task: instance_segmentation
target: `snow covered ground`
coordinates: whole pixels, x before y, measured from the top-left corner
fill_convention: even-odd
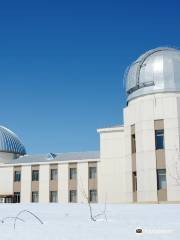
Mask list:
[[[150,239],[157,240],[161,239],[166,240],[173,240],[180,239],[180,205],[168,205],[164,204],[160,205],[121,204],[115,205],[107,205],[107,221],[103,218],[101,218],[95,222],[91,221],[89,217],[89,210],[87,205],[83,204],[26,204],[0,204],[0,219],[7,217],[15,217],[19,211],[27,209],[36,214],[44,223],[42,226],[34,217],[27,213],[21,214],[19,217],[23,219],[25,222],[18,220],[16,223],[16,229],[13,228],[13,219],[6,219],[4,223],[0,223],[0,240],[50,240],[107,240],[123,240]],[[95,204],[93,207],[94,212],[99,213],[105,206]],[[144,232],[143,234],[136,234],[136,228],[142,228]]]

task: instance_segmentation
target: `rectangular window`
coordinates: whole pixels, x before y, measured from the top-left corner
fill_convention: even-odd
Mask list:
[[[134,172],[132,173],[133,177],[132,175],[133,179],[133,192],[136,192],[137,190],[137,176],[136,172]]]
[[[39,201],[39,192],[37,191],[33,191],[32,194],[32,202],[35,203]]]
[[[157,188],[158,190],[162,189],[166,189],[167,188],[166,177],[166,170],[164,169],[161,169],[157,170]]]
[[[69,202],[72,203],[76,203],[77,201],[77,191],[75,190],[70,190],[69,193]]]
[[[57,191],[50,191],[50,202],[54,203],[58,202],[58,195]]]
[[[50,178],[52,180],[57,181],[58,179],[58,169],[51,169]]]
[[[97,190],[90,190],[89,193],[89,198],[90,202],[95,203],[97,202]]]
[[[96,179],[97,171],[96,167],[89,167],[89,179]]]
[[[69,171],[70,171],[69,176],[70,179],[76,179],[77,177],[77,169],[75,168],[70,168]]]
[[[32,170],[32,181],[39,181],[39,170]]]
[[[135,134],[132,134],[131,137],[131,141],[132,153],[136,153],[136,139]]]
[[[15,171],[14,174],[14,182],[20,182],[21,180],[21,171]]]
[[[156,150],[160,149],[164,149],[164,129],[159,129],[161,130],[155,130],[155,140]]]
[[[14,192],[14,201],[12,202],[16,203],[20,203],[20,192]]]

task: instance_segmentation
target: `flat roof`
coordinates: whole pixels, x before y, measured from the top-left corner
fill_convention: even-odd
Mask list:
[[[113,125],[108,127],[97,129],[98,134],[99,133],[104,132],[110,132],[119,131],[123,131],[124,129],[124,125],[119,125],[121,124],[117,125]]]
[[[78,160],[76,161],[83,160],[100,159],[100,152],[98,151],[88,151],[86,152],[78,152],[60,153],[53,153],[34,155],[25,155],[16,159],[11,160],[5,163],[6,164],[13,164],[30,163],[47,162],[49,163],[59,161],[71,161]]]

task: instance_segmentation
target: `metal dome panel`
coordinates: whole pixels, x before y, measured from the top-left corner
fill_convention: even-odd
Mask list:
[[[10,130],[2,126],[0,126],[0,152],[5,152],[18,154],[23,155],[27,154],[24,146],[21,142],[17,135]]]
[[[170,48],[158,48],[147,52],[138,58],[129,68],[126,77],[126,92],[128,97],[127,101],[140,96],[160,92],[175,92],[180,91],[180,51],[176,49]]]

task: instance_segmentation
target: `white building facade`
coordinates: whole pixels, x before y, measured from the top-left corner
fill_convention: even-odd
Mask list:
[[[176,203],[180,202],[180,99],[180,50],[169,48],[157,48],[146,53],[136,60],[129,68],[125,77],[126,81],[127,105],[124,109],[124,124],[97,130],[100,135],[100,152],[69,153],[61,154],[27,155],[24,146],[16,135],[4,127],[0,127],[0,198],[2,202],[20,202],[24,203],[35,202],[41,202],[43,203],[54,202],[64,203],[73,202],[83,203],[89,201],[93,202],[122,203],[156,203],[167,202]]]

